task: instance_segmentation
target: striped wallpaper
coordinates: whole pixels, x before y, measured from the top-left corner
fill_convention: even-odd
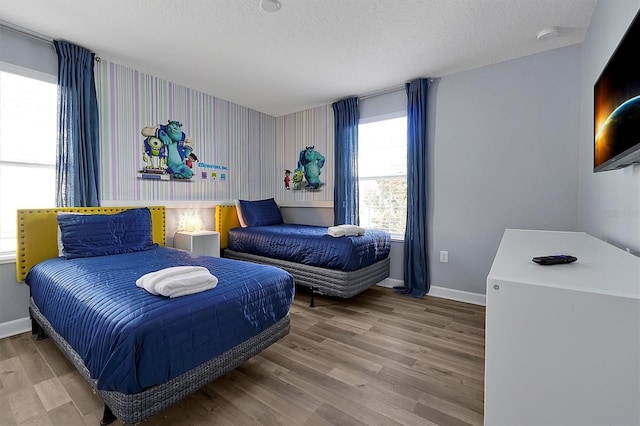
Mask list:
[[[334,148],[333,111],[329,105],[276,118],[250,109],[104,60],[96,63],[96,84],[100,115],[101,159],[101,199],[109,201],[129,200],[150,201],[227,201],[235,199],[257,199],[274,197],[280,202],[332,201],[333,197],[333,168]],[[181,121],[183,133],[194,141],[194,152],[203,164],[227,167],[225,181],[220,178],[203,180],[200,176],[201,171],[212,172],[210,168],[194,167],[195,177],[190,181],[160,181],[137,179],[137,171],[143,167],[143,137],[140,133],[143,127],[166,124],[168,120]],[[326,161],[320,177],[324,185],[317,191],[286,191],[284,185],[285,169],[295,170],[300,151],[311,145],[325,157]]]

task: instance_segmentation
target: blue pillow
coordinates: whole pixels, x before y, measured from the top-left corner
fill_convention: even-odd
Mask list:
[[[262,226],[283,224],[284,222],[279,208],[274,199],[270,198],[265,200],[253,201],[239,200],[243,218],[247,226]]]
[[[157,247],[152,238],[152,230],[151,213],[147,207],[127,210],[116,214],[90,214],[58,213],[57,218],[60,229],[61,240],[63,245],[63,255],[68,259],[137,252],[151,249]]]

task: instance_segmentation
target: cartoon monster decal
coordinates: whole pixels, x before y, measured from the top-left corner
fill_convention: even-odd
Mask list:
[[[163,170],[167,168],[166,161],[167,154],[166,153],[166,147],[158,137],[147,137],[144,141],[143,160],[145,163],[144,169]]]
[[[298,170],[303,172],[307,182],[306,189],[316,190],[319,189],[322,183],[319,177],[321,173],[321,170],[324,165],[325,159],[323,155],[316,151],[314,146],[307,146],[304,150],[300,151],[298,165]]]
[[[157,173],[163,169],[174,179],[191,179],[193,175],[192,169],[188,166],[186,162],[189,158],[193,150],[193,141],[187,138],[184,132],[182,132],[182,123],[170,119],[166,125],[160,124],[156,126],[143,128],[141,134],[147,138],[144,140],[145,150],[146,154],[148,145],[151,150],[151,160],[153,160],[155,150],[157,150],[159,159],[157,169],[151,161],[152,168]],[[149,171],[147,167],[141,172]],[[149,162],[146,158],[147,166]],[[161,143],[162,147],[158,147]]]
[[[293,188],[295,190],[301,189],[302,183],[303,183],[304,173],[299,169],[295,169],[292,176]]]

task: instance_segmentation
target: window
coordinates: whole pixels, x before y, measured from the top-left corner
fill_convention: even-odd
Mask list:
[[[56,151],[57,89],[54,76],[26,72],[29,76],[0,70],[0,256],[14,255],[16,247],[16,210],[21,208],[55,207]]]
[[[405,234],[407,190],[406,179],[407,161],[407,133],[406,116],[397,118],[387,119],[360,124],[358,130],[358,162],[359,184],[359,208],[360,226],[382,229],[389,231],[394,239],[403,239]]]

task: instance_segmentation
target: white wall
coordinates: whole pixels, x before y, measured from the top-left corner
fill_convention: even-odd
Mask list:
[[[580,149],[579,172],[580,181],[579,196],[579,228],[597,237],[624,249],[628,248],[636,254],[640,253],[640,164],[620,170],[593,174],[593,85],[623,36],[640,7],[640,0],[618,0],[614,1],[598,1],[590,27],[582,47],[582,56],[580,90]]]
[[[430,257],[432,285],[476,293],[485,293],[486,278],[505,228],[576,230],[578,221],[578,117],[580,46],[575,45],[442,78],[433,83],[430,90],[429,134],[430,204]],[[449,251],[449,263],[439,263],[440,250]]]

